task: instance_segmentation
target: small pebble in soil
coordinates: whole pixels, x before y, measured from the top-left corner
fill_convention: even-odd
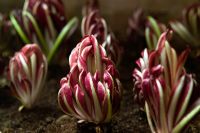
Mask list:
[[[47,122],[45,123],[49,123],[48,124],[52,122],[53,122],[54,118],[50,117],[46,117],[45,121]]]

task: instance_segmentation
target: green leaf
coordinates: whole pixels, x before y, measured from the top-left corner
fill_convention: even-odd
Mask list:
[[[12,13],[10,15],[10,19],[12,23],[13,26],[21,38],[24,42],[25,43],[30,43],[31,42],[28,38],[19,24]]]
[[[170,25],[175,32],[184,40],[192,45],[192,46],[197,47],[198,46],[198,42],[196,42],[195,38],[194,38],[185,26],[181,23],[177,21],[175,22],[171,22]]]
[[[32,23],[38,37],[41,43],[42,44],[38,44],[43,46],[42,47],[44,48],[44,53],[47,55],[49,51],[48,46],[47,48],[47,44],[45,40],[43,34],[42,36],[42,32],[41,32],[36,20],[35,19],[32,15],[33,14],[28,13],[30,12],[24,11],[23,10],[23,14],[29,18]]]
[[[75,29],[78,23],[78,19],[75,17],[71,19],[64,27],[56,39],[56,41],[55,41],[53,46],[48,55],[48,62],[50,63],[54,55],[61,44],[61,43],[65,37],[71,35],[71,34]]]
[[[200,111],[200,105],[199,105],[196,107],[188,114],[176,125],[172,132],[173,133],[179,133],[189,122],[190,121],[194,118],[194,116],[198,114]]]
[[[151,25],[152,25],[152,27],[158,37],[161,35],[161,31],[160,30],[157,22],[153,17],[149,16],[148,19],[149,20]]]

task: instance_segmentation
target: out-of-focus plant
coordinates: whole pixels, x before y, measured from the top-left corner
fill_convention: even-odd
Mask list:
[[[44,83],[46,79],[47,69],[47,60],[45,56],[37,44],[27,44],[18,52],[10,59],[9,65],[8,78],[11,82],[11,89],[13,94],[22,104],[23,105],[19,107],[19,111],[21,111],[24,107],[27,108],[32,108],[34,105],[40,93],[43,88]]]
[[[156,48],[158,40],[162,32],[163,33],[165,30],[166,32],[166,26],[163,24],[159,22],[155,19],[153,17],[149,16],[147,19],[146,23],[145,34],[146,41],[148,48],[148,49],[153,50]]]
[[[142,50],[146,47],[145,34],[145,30],[146,14],[142,8],[138,8],[136,9],[135,9],[130,17],[129,16],[128,22],[127,33],[127,37],[124,44],[123,43],[124,49],[124,57],[127,59],[134,60],[138,58],[138,56]]]
[[[121,53],[122,49],[119,48],[119,43],[112,32],[109,30],[105,20],[102,18],[98,9],[98,4],[96,0],[94,0],[92,4],[87,4],[89,5],[84,8],[85,9],[84,18],[83,16],[81,27],[82,37],[84,37],[88,35],[94,35],[97,39],[98,41],[105,49],[109,58],[111,59],[116,63],[114,64],[119,64],[120,60]]]
[[[5,59],[3,55],[4,55],[4,50],[6,50],[6,48],[7,48],[5,44],[3,44],[4,42],[2,41],[4,41],[2,37],[3,37],[4,26],[5,24],[5,19],[4,15],[0,13],[0,88],[4,86],[5,86],[5,78],[3,77],[4,75],[5,69],[6,63],[5,65],[4,59]]]
[[[17,49],[21,47],[20,46],[16,46],[14,42],[13,44],[13,41],[17,42],[17,38],[15,36],[15,32],[11,25],[11,21],[10,23],[9,18],[6,14],[1,14],[0,12],[0,56],[6,58],[8,58],[11,54],[12,56],[13,52]]]
[[[7,55],[9,53],[8,46],[10,45],[6,44],[6,43],[8,39],[10,39],[8,34],[7,34],[9,31],[8,27],[9,23],[5,15],[0,13],[0,56]]]
[[[189,122],[200,112],[200,96],[199,89],[196,85],[192,75],[187,73],[184,67],[185,62],[189,52],[189,50],[184,50],[178,57],[176,51],[172,48],[167,40],[168,36],[170,36],[171,32],[164,32],[159,39],[156,49],[150,52],[146,48],[142,53],[142,57],[137,60],[136,63],[139,68],[134,69],[133,75],[135,82],[134,88],[135,94],[135,98],[139,100],[142,103],[144,103],[145,109],[150,127],[152,132],[163,133],[175,133],[183,131],[184,128],[188,126]]]
[[[93,9],[90,13],[83,17],[82,22],[81,29],[82,35],[83,37],[89,35],[94,35],[98,40],[100,44],[103,44],[105,41],[108,34],[108,30],[107,25],[105,20],[101,17],[98,9],[94,10]]]
[[[77,18],[72,18],[68,23],[67,21],[64,12],[64,8],[63,4],[61,0],[26,0],[22,11],[15,11],[11,13],[10,17],[12,24],[21,38],[25,44],[30,43],[35,43],[40,45],[43,51],[47,57],[49,63],[52,59],[63,40],[68,37],[73,33],[77,26],[78,21]]]
[[[195,50],[194,52],[197,52],[194,55],[198,56],[200,53],[199,54],[200,46],[200,12],[200,3],[196,3],[191,5],[185,9],[183,10],[182,21],[177,21],[179,20],[173,21],[171,21],[170,24],[171,28],[176,32],[181,39],[191,46],[191,48]]]
[[[138,8],[138,9],[134,11],[132,15],[129,19],[128,22],[129,26],[127,31],[129,36],[134,37],[136,34],[137,36],[135,37],[140,36],[144,36],[145,26],[146,20],[146,16],[144,12],[141,8]]]
[[[16,50],[20,48],[20,45],[15,45],[17,44],[12,42],[17,42],[18,39],[17,38],[15,35],[15,32],[13,28],[11,28],[11,22],[9,21],[9,17],[5,14],[0,13],[0,88],[2,88],[9,84],[8,83],[6,77],[6,71],[9,60],[9,58],[14,52]]]
[[[122,87],[119,78],[118,73],[113,63],[106,55],[106,51],[102,46],[98,44],[97,39],[93,35],[83,38],[82,40],[73,50],[70,56],[69,60],[70,68],[71,68],[69,74],[60,81],[61,87],[58,94],[58,101],[61,108],[67,115],[73,116],[81,120],[92,122],[96,124],[110,122],[111,119],[116,113],[119,110],[122,92]]]
[[[148,16],[141,8],[139,8],[134,11],[132,16],[129,18],[128,23],[129,25],[127,31],[128,36],[128,40],[127,45],[128,43],[127,50],[128,52],[125,53],[131,53],[133,54],[128,56],[133,56],[133,57],[138,55],[138,52],[136,51],[140,51],[144,48],[146,44],[149,50],[154,50],[156,47],[159,37],[160,36],[162,32],[166,31],[166,26],[162,23],[157,20],[153,17],[152,16]],[[130,52],[131,48],[134,52]]]
[[[95,10],[99,9],[99,4],[98,0],[87,0],[86,3],[83,8],[82,11],[83,16],[85,16],[89,14],[91,14],[89,13]]]

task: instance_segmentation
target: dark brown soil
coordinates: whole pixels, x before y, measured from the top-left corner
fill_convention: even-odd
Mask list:
[[[0,131],[9,133],[18,132],[44,132],[57,133],[61,133],[90,132],[95,132],[95,125],[88,123],[77,124],[77,120],[68,116],[64,115],[60,110],[57,103],[58,82],[54,80],[50,80],[46,86],[46,89],[43,96],[39,99],[41,99],[35,107],[34,109],[30,110],[23,110],[22,112],[18,112],[18,107],[20,104],[18,101],[10,96],[7,90],[1,90],[1,94],[0,99],[1,99],[0,106]],[[145,113],[139,110],[138,106],[133,104],[132,95],[132,88],[128,81],[124,87],[124,95],[120,112],[115,116],[113,120],[110,124],[104,125],[110,131],[118,133],[124,132],[124,133],[136,131],[139,132],[150,132],[145,117]]]
[[[59,108],[57,102],[57,94],[59,87],[59,80],[55,80],[63,77],[55,75],[56,79],[53,78],[54,72],[50,74],[51,80],[50,78],[45,86],[45,89],[40,99],[34,109],[30,110],[23,110],[22,112],[18,112],[18,108],[20,104],[18,101],[9,94],[9,88],[4,88],[0,89],[0,132],[7,133],[52,133],[91,133],[95,132],[96,125],[89,123],[81,123],[77,124],[77,120],[74,118],[65,115]],[[126,62],[121,65],[119,69],[120,70],[121,80],[123,84],[124,89],[123,94],[123,98],[120,111],[113,119],[111,123],[102,125],[102,129],[104,132],[123,133],[150,133],[145,113],[139,109],[139,108],[133,101],[133,96],[132,91],[133,85],[131,77],[131,72],[134,65],[130,63]],[[198,133],[200,130],[200,122],[199,124],[200,117],[198,117],[189,127],[186,131],[188,133]]]

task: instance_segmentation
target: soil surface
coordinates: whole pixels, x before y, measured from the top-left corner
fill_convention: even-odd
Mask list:
[[[90,123],[77,123],[77,119],[65,115],[59,108],[57,102],[57,95],[59,88],[59,82],[60,78],[64,76],[68,71],[59,74],[54,74],[54,69],[50,69],[49,79],[48,79],[41,97],[37,104],[33,109],[29,110],[24,109],[22,112],[18,112],[18,108],[20,104],[17,100],[10,95],[9,88],[0,88],[0,132],[7,133],[94,133],[97,126]],[[123,97],[120,110],[118,114],[114,117],[111,123],[107,124],[101,125],[101,127],[104,132],[121,133],[151,133],[147,122],[145,113],[139,109],[138,105],[133,102],[133,94],[132,90],[133,86],[132,78],[131,77],[134,64],[133,60],[129,62],[130,61],[122,61],[119,70],[121,77],[121,81],[123,85]],[[200,117],[197,117],[185,132],[188,133],[196,133],[200,132]]]

